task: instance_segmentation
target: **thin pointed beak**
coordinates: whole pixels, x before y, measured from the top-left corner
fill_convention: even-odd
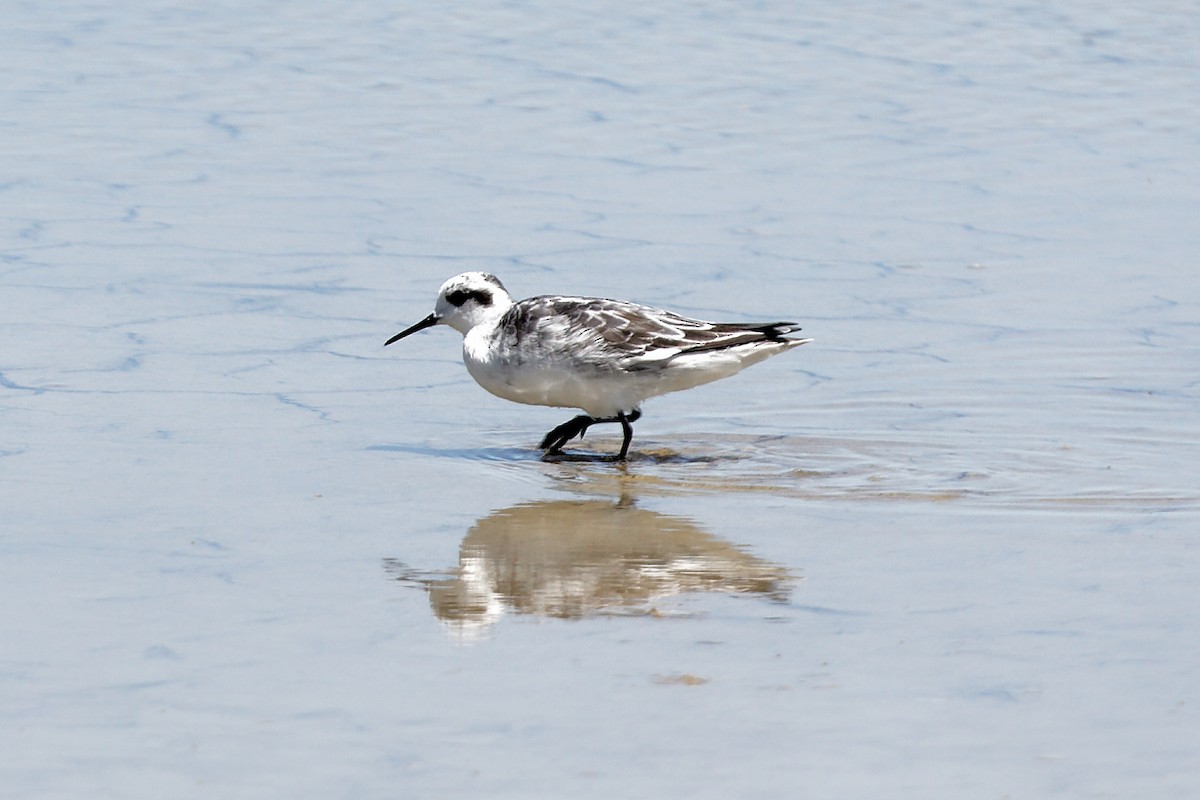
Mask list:
[[[393,336],[384,343],[385,347],[409,335],[436,325],[440,322],[440,318],[435,313],[431,313],[429,316],[408,328]]]

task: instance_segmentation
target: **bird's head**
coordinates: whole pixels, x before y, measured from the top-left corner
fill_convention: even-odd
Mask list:
[[[390,338],[385,346],[418,331],[440,324],[448,325],[464,335],[478,325],[498,319],[512,306],[513,302],[500,280],[493,275],[480,272],[467,272],[449,279],[440,288],[433,313],[421,321]]]

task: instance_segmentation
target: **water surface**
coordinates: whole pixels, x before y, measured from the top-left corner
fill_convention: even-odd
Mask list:
[[[404,8],[365,0],[325,7],[259,2],[107,6],[10,4],[0,36],[5,72],[0,185],[0,470],[4,483],[0,535],[0,785],[19,797],[926,797],[1195,797],[1198,787],[1196,530],[1200,527],[1200,306],[1195,8],[1189,3],[867,3],[845,8],[785,3],[466,4]],[[504,404],[469,381],[454,332],[436,329],[384,350],[386,337],[427,314],[442,280],[467,268],[497,272],[516,296],[559,292],[628,298],[715,320],[799,319],[814,342],[729,380],[647,403],[626,467],[589,457],[616,451],[616,432],[597,427],[560,462],[543,463],[533,445],[573,412]]]

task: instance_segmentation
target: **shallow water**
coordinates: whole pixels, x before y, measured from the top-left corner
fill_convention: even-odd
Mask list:
[[[0,40],[6,70],[0,187],[0,469],[4,482],[0,535],[0,786],[16,797],[614,797],[1193,797],[1200,788],[1196,532],[1200,524],[1200,249],[1196,10],[1186,3],[1006,5],[935,2],[815,8],[780,3],[386,6],[367,0],[328,8],[240,2],[194,8],[10,5]],[[464,374],[456,333],[436,329],[383,350],[386,337],[429,313],[439,283],[465,268],[496,271],[516,296],[558,292],[624,297],[711,319],[799,319],[814,342],[726,381],[647,402],[627,465],[606,461],[620,443],[614,426],[595,427],[560,460],[545,463],[533,445],[574,411],[515,406],[487,396]]]

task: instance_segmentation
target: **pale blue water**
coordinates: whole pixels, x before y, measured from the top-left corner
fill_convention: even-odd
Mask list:
[[[413,5],[244,3],[105,5],[8,3],[0,36],[0,419],[0,784],[11,797],[1131,797],[1193,797],[1200,788],[1196,532],[1200,525],[1200,364],[1199,13],[1191,3],[979,4],[945,1],[907,4],[663,3]],[[731,380],[647,403],[629,467],[539,461],[533,444],[573,412],[511,405],[488,396],[464,374],[456,333],[436,329],[383,350],[386,337],[427,314],[442,280],[468,268],[497,272],[516,296],[558,292],[624,297],[714,319],[800,319],[815,342]],[[612,450],[617,432],[596,428],[581,449]]]

